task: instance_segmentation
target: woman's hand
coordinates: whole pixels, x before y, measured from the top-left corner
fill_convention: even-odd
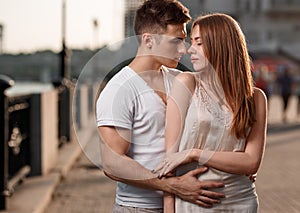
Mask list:
[[[168,173],[172,171],[180,165],[188,163],[192,161],[194,152],[193,153],[193,149],[188,149],[190,150],[186,150],[179,152],[171,153],[167,154],[165,159],[151,172],[156,173],[158,173],[158,178],[160,178],[167,175]]]

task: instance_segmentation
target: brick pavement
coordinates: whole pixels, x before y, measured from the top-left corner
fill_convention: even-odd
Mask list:
[[[290,123],[285,124],[281,124],[280,99],[276,97],[270,100],[269,122],[273,124],[268,134],[266,151],[256,182],[260,205],[259,210],[260,213],[293,213],[300,212],[300,185],[298,181],[300,174],[300,125],[297,121],[294,108],[297,105],[294,99],[291,103],[292,107],[288,115]],[[58,212],[71,213],[80,213],[84,212],[89,213],[94,213],[98,212],[105,213],[110,213],[113,205],[115,194],[115,183],[108,178],[83,154],[75,164],[73,168],[67,176],[55,190],[52,201],[49,205],[45,213],[54,213]],[[91,159],[93,163],[98,160]],[[93,150],[93,148],[88,149]]]
[[[111,212],[114,201],[115,195],[115,182],[106,177],[103,173],[99,168],[93,165],[87,157],[83,154],[75,164],[72,170],[68,174],[67,178],[60,183],[53,195],[53,198],[51,202],[44,213],[55,213],[59,212],[68,213],[107,213]]]
[[[298,181],[300,174],[300,163],[299,159],[300,151],[300,129],[296,129],[300,126],[291,125],[284,131],[278,131],[278,133],[272,133],[268,135],[266,151],[264,157],[256,182],[260,205],[260,213],[293,213],[300,212],[300,185]],[[115,195],[115,183],[109,179],[83,154],[69,173],[66,179],[62,181],[54,193],[53,198],[45,213],[54,213],[58,212],[71,213],[79,213],[83,212],[90,213],[97,213],[95,212],[107,213],[111,212]]]
[[[256,183],[260,204],[260,213],[296,213],[300,212],[300,186],[299,182],[300,170],[300,130],[299,128],[292,131],[281,132],[270,136],[267,140],[267,145],[263,161],[259,171]]]

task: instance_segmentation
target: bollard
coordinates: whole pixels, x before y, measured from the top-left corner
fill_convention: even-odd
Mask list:
[[[6,209],[6,192],[5,194],[8,178],[8,148],[7,144],[8,138],[8,133],[9,129],[8,124],[8,113],[7,109],[8,105],[7,101],[6,96],[4,93],[6,89],[14,85],[14,80],[9,77],[5,75],[0,75],[0,159],[1,157],[0,167],[0,210],[2,210]]]

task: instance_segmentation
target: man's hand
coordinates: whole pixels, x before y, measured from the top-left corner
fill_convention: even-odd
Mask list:
[[[170,186],[174,194],[178,196],[182,199],[199,205],[203,207],[209,208],[213,206],[214,203],[220,203],[220,199],[226,196],[222,193],[211,191],[209,190],[211,189],[224,187],[224,183],[219,181],[198,181],[197,176],[205,172],[207,169],[206,167],[202,167],[191,171],[181,176],[177,177],[173,177],[169,178],[171,186]]]
[[[254,184],[255,180],[256,182],[257,174],[251,174],[250,176],[249,174],[249,178]]]

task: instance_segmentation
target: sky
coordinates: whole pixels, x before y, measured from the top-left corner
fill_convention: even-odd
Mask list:
[[[3,53],[28,53],[40,50],[51,49],[49,50],[58,51],[61,49],[62,31],[62,4],[63,0],[0,0],[0,22],[3,26]],[[69,48],[94,48],[101,45],[113,43],[121,40],[124,36],[124,26],[123,22],[124,6],[124,0],[66,0],[66,43]],[[95,19],[99,23],[97,28],[94,27],[93,22]]]

